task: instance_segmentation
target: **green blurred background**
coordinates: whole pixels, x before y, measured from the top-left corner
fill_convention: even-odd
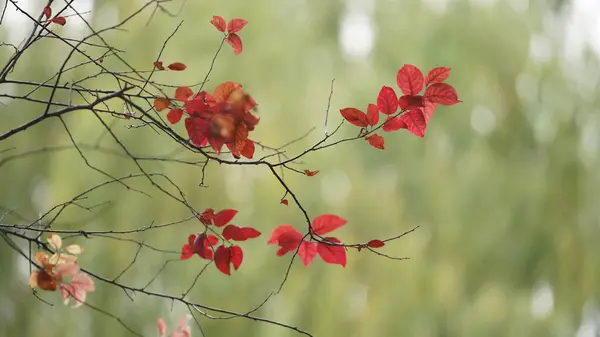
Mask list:
[[[322,170],[313,179],[287,172],[285,177],[310,214],[335,213],[350,221],[335,233],[347,243],[394,236],[419,225],[417,231],[381,249],[386,255],[411,257],[405,261],[393,261],[365,252],[349,252],[347,269],[317,261],[306,269],[296,260],[284,289],[256,314],[310,331],[316,336],[566,336],[591,337],[600,335],[600,245],[600,120],[599,105],[600,5],[597,1],[497,0],[366,0],[338,1],[292,0],[188,1],[176,19],[160,13],[146,26],[150,10],[125,26],[127,31],[105,35],[135,68],[149,69],[162,44],[181,19],[184,23],[161,57],[165,62],[180,61],[188,65],[186,72],[156,74],[155,79],[166,83],[189,84],[202,81],[221,37],[208,22],[215,15],[244,18],[250,22],[241,33],[245,50],[237,57],[226,44],[205,89],[227,80],[241,82],[260,104],[260,122],[252,138],[277,147],[315,127],[308,137],[288,149],[292,155],[321,139],[331,80],[335,79],[330,115],[332,125],[340,122],[339,108],[364,107],[374,102],[381,85],[395,86],[396,71],[407,62],[426,70],[440,65],[453,68],[448,82],[456,87],[464,103],[451,107],[439,107],[422,140],[404,131],[385,135],[385,151],[375,150],[360,140],[308,155],[299,169]],[[306,225],[297,207],[278,204],[284,190],[264,167],[230,167],[211,164],[206,171],[207,189],[199,187],[201,168],[145,161],[147,171],[165,173],[180,185],[195,208],[239,209],[234,223],[259,228],[264,236],[242,244],[246,253],[242,268],[227,278],[210,265],[188,296],[191,300],[244,313],[259,304],[282,280],[290,259],[275,257],[276,247],[265,245],[269,232],[279,224]],[[0,336],[131,336],[117,321],[88,308],[74,310],[63,306],[57,293],[41,293],[42,297],[57,306],[51,307],[33,297],[27,283],[30,266],[5,244],[0,244]],[[88,168],[74,149],[6,161],[0,167],[0,206],[14,212],[4,217],[3,223],[22,223],[108,178]],[[54,228],[121,230],[182,219],[190,214],[180,205],[156,191],[142,178],[130,183],[153,194],[151,199],[115,184],[95,192],[83,205],[111,202],[89,212],[73,207],[63,214]],[[155,320],[160,315],[172,326],[188,310],[177,303],[137,294],[132,302],[122,290],[97,281],[97,291],[88,295],[88,302],[111,313],[146,336],[156,336]],[[144,286],[167,260],[176,259],[188,235],[202,228],[196,220],[128,237],[171,252],[142,249],[135,264],[119,280],[133,286]],[[85,246],[80,265],[111,279],[131,262],[139,247],[134,243],[99,237],[78,237],[67,240]],[[49,121],[0,144],[1,160],[15,154],[47,146],[71,144],[59,121]],[[128,129],[129,121],[107,119],[116,134],[139,156],[162,156],[177,149],[175,142],[146,128]],[[66,51],[58,41],[45,41],[24,58],[10,78],[43,80],[54,74]],[[244,319],[219,320],[199,319],[206,336],[294,336],[293,331]],[[188,289],[205,261],[196,258],[170,263],[148,290],[178,295]],[[75,2],[98,29],[115,23],[139,7],[142,1],[90,0]],[[121,151],[92,115],[77,112],[65,119],[78,143]],[[0,130],[7,130],[41,113],[40,105],[2,98]],[[129,159],[83,148],[91,163],[118,177],[139,172]],[[18,42],[25,25],[12,10],[0,30],[0,40]],[[58,33],[75,37],[83,35],[84,27],[73,18]],[[114,81],[101,76],[87,85],[115,90]],[[2,84],[0,92],[22,95],[32,88]],[[65,74],[64,82],[84,78],[92,69],[83,68]],[[37,16],[44,4],[32,0],[19,2]],[[115,60],[106,57],[105,64],[115,70],[124,70]],[[339,136],[352,136],[356,128],[345,125]],[[176,13],[182,2],[164,4]],[[4,64],[10,49],[0,49]],[[200,160],[183,152],[178,157]],[[193,336],[202,335],[192,323]],[[108,103],[120,112],[119,103]],[[58,96],[67,102],[68,92]]]

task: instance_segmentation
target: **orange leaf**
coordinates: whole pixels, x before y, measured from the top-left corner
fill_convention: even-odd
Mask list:
[[[169,65],[168,66],[169,69],[175,71],[181,71],[186,69],[186,65],[180,62],[175,62]]]
[[[182,87],[178,87],[175,92],[175,99],[186,102],[185,101],[189,100],[190,97],[193,96],[193,92],[189,87],[185,86],[180,86]]]
[[[224,32],[225,32],[226,26],[226,22],[224,18],[220,16],[213,16],[213,18],[210,22],[212,25],[216,27],[219,31]]]
[[[242,30],[242,28],[249,22],[246,20],[237,18],[233,18],[228,24],[227,29],[229,34],[233,34],[238,32]]]
[[[66,19],[63,17],[55,17],[50,21],[57,24],[63,26],[66,24]]]
[[[304,170],[304,173],[308,176],[315,176],[318,172],[319,174],[319,170],[313,171],[308,170]]]
[[[376,134],[374,134],[365,138],[369,143],[372,146],[379,149],[384,149],[384,138]]]
[[[230,44],[232,46],[235,55],[239,55],[243,50],[243,45],[241,39],[237,34],[233,33],[234,34],[229,34],[226,39],[226,42]]]
[[[170,103],[170,102],[167,98],[159,97],[154,100],[154,104],[153,104],[155,109],[160,112],[168,108]]]
[[[165,69],[163,65],[163,62],[161,61],[157,61],[153,63],[155,67],[159,70],[163,70]]]

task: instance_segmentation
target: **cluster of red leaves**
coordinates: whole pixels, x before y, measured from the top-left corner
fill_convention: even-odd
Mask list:
[[[198,218],[205,226],[214,226],[218,228],[224,227],[221,234],[224,243],[215,248],[221,240],[216,236],[205,232],[189,235],[187,244],[182,245],[181,260],[185,260],[190,258],[195,254],[204,259],[209,260],[213,260],[218,270],[227,275],[231,275],[231,265],[236,270],[239,268],[243,260],[243,251],[241,247],[236,245],[225,246],[226,241],[244,241],[258,237],[262,234],[257,230],[251,227],[240,227],[233,224],[228,224],[234,217],[238,210],[226,209],[216,213],[210,208],[204,211]]]
[[[289,225],[279,225],[271,234],[268,244],[277,244],[280,248],[277,252],[277,256],[282,256],[290,252],[297,250],[300,257],[304,265],[308,266],[317,254],[326,262],[332,264],[338,264],[344,267],[346,266],[346,250],[339,239],[335,237],[325,237],[319,242],[315,242],[311,240],[306,240],[304,235],[303,235],[293,227]],[[312,236],[322,236],[336,229],[345,225],[347,221],[339,216],[328,214],[324,214],[315,218],[311,224],[311,232]]]
[[[178,62],[173,62],[167,66],[168,69],[174,71],[182,71],[186,69],[187,67],[184,63]],[[165,69],[164,65],[162,61],[156,61],[155,63],[154,61],[154,65],[157,69],[162,71],[165,70]]]
[[[377,98],[377,104],[369,104],[366,113],[356,108],[345,108],[340,110],[343,117],[352,124],[362,128],[361,133],[368,134],[368,128],[375,128],[379,122],[379,112],[388,116],[381,129],[385,132],[390,132],[405,129],[417,136],[423,137],[427,124],[431,118],[438,104],[449,106],[460,102],[455,88],[443,82],[449,77],[450,68],[444,67],[432,68],[425,77],[419,68],[406,63],[398,72],[396,78],[397,84],[403,95],[398,97],[394,89],[387,86],[382,87]],[[384,149],[384,138],[376,133],[364,137],[372,146],[379,149]],[[425,87],[424,95],[420,94]],[[400,114],[394,115],[400,110]]]
[[[58,24],[62,26],[66,25],[66,18],[61,16],[56,16],[53,18],[51,18],[52,14],[52,10],[49,6],[45,6],[43,10],[43,13],[46,18],[47,22],[52,23]]]
[[[241,84],[233,82],[224,82],[215,88],[215,92],[211,95],[204,91],[200,92],[195,95],[189,87],[180,87],[176,89],[175,100],[183,104],[183,107],[175,106],[173,101],[167,98],[156,98],[153,105],[157,111],[162,111],[170,107],[172,108],[166,116],[170,123],[175,124],[180,121],[184,113],[189,116],[185,120],[185,127],[193,144],[197,146],[205,146],[209,144],[218,155],[225,144],[237,160],[242,156],[250,159],[254,156],[255,145],[249,138],[249,132],[253,130],[260,119],[250,112],[258,105],[251,96],[244,92]]]
[[[243,50],[243,46],[242,41],[240,37],[237,33],[241,31],[248,22],[243,19],[235,18],[231,20],[227,24],[223,17],[219,16],[213,16],[213,19],[209,22],[212,24],[221,32],[225,33],[225,41],[230,44],[233,49],[235,55],[240,54]]]

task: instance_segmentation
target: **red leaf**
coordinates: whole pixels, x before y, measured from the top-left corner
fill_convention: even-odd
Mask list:
[[[288,206],[289,203],[287,199],[282,199],[281,202],[281,204],[283,204],[287,206]]]
[[[447,67],[437,67],[432,69],[431,69],[426,76],[424,82],[425,82],[425,86],[429,86],[431,84],[444,82],[449,76],[450,72],[451,69]]]
[[[307,267],[312,261],[317,254],[317,243],[313,242],[303,241],[298,249],[298,254],[300,257],[305,267]]]
[[[369,104],[367,108],[367,120],[369,125],[374,126],[378,124],[379,120],[379,109],[377,105],[373,104]]]
[[[229,225],[224,228],[222,233],[224,238],[227,240],[242,241],[260,236],[262,234],[257,230],[250,227],[239,227],[235,225]]]
[[[374,134],[365,138],[369,143],[372,146],[379,149],[384,149],[384,138],[376,134]]]
[[[315,176],[318,172],[319,174],[319,170],[313,171],[308,170],[304,170],[304,173],[308,176]]]
[[[326,263],[335,264],[339,264],[345,268],[346,264],[346,251],[343,246],[333,245],[329,245],[325,243],[319,243],[317,247],[317,252]],[[342,243],[338,239],[334,238],[325,238],[325,241],[337,243]]]
[[[242,30],[242,29],[248,22],[247,20],[236,18],[233,19],[228,22],[227,30],[229,34],[231,34],[236,33]]]
[[[355,108],[343,108],[345,109],[340,109],[340,112],[344,119],[345,119],[352,124],[361,127],[365,127],[369,125],[367,118],[367,115],[363,112]]]
[[[367,243],[367,245],[371,248],[380,248],[384,246],[386,244],[383,241],[379,240],[372,240]]]
[[[232,46],[234,53],[234,55],[239,55],[243,50],[243,45],[241,39],[237,34],[233,33],[234,34],[230,34],[225,38],[226,42]]]
[[[175,62],[168,65],[168,67],[169,69],[175,71],[182,71],[186,69],[187,68],[186,65],[180,62]]]
[[[407,130],[415,135],[420,137],[424,137],[424,133],[426,128],[426,123],[424,115],[421,109],[413,109],[404,114],[400,116],[400,120],[405,123],[405,126]]]
[[[424,101],[424,106],[422,110],[425,118],[426,123],[430,123],[429,122],[434,113],[436,108],[436,104],[431,102],[427,100]]]
[[[218,243],[218,238],[211,235],[209,236],[203,233],[199,233],[195,238],[192,245],[194,252],[199,256],[204,259],[211,260],[213,257],[213,251],[211,247],[212,246]]]
[[[225,32],[226,26],[226,22],[224,18],[220,16],[213,16],[213,19],[209,22],[212,24],[220,31],[223,32]]]
[[[281,234],[278,238],[278,244],[280,248],[277,252],[277,256],[281,256],[289,252],[296,250],[302,241],[303,235],[294,229],[293,231],[287,231]]]
[[[228,248],[227,249],[224,245],[220,245],[217,249],[215,253],[214,261],[217,268],[221,272],[226,275],[230,275],[230,261],[231,263],[230,252]]]
[[[237,246],[232,246],[229,248],[230,260],[230,261],[233,266],[235,270],[238,270],[243,260],[243,251],[241,247],[236,245]]]
[[[175,94],[175,99],[181,101],[185,102],[188,101],[191,96],[193,96],[193,92],[189,87],[185,86],[181,86],[176,89]]]
[[[319,235],[320,236],[328,233],[346,224],[347,222],[346,220],[338,216],[330,214],[324,214],[317,217],[313,220],[311,225],[311,229],[315,235]]]
[[[237,210],[230,209],[226,209],[214,214],[213,219],[212,219],[215,226],[220,227],[224,226],[226,224],[233,219],[233,217],[237,214]]]
[[[399,88],[400,88],[404,95],[418,95],[421,91],[423,87],[424,81],[423,74],[418,68],[413,65],[406,64],[397,72],[397,84]]]
[[[424,97],[431,102],[440,104],[448,106],[453,105],[459,103],[458,96],[456,90],[451,86],[447,84],[443,83],[435,83],[430,86],[426,89]]]
[[[393,114],[397,111],[398,107],[398,98],[395,92],[392,88],[387,86],[383,86],[380,91],[377,100],[377,105],[380,111],[384,114],[388,115]]]
[[[155,109],[160,112],[168,108],[170,103],[170,102],[167,98],[159,97],[160,98],[156,98],[153,103]]]
[[[214,215],[214,210],[211,208],[207,208],[200,214],[199,219],[203,224],[207,225],[211,225],[213,220]]]
[[[43,14],[44,14],[47,20],[50,19],[52,12],[51,8],[49,6],[45,6],[43,10]]]
[[[157,61],[153,63],[155,67],[159,70],[163,70],[165,69],[163,65],[163,62],[161,61]]]
[[[395,117],[389,116],[386,121],[383,125],[382,130],[385,132],[391,132],[399,130],[403,128],[406,128],[406,123],[402,120],[401,116],[397,116]]]
[[[248,139],[246,139],[244,147],[241,152],[241,155],[249,159],[252,159],[255,151],[255,147],[254,142]]]
[[[268,244],[278,244],[279,240],[279,237],[283,234],[289,232],[295,232],[301,235],[295,228],[290,225],[281,225],[274,229],[268,241]]]
[[[63,26],[66,24],[66,18],[61,16],[62,17],[55,17],[50,21],[57,24]]]
[[[183,260],[189,259],[189,258],[193,256],[194,252],[193,247],[188,244],[184,244],[182,247],[181,255],[180,259]]]
[[[404,95],[400,97],[399,101],[399,105],[402,111],[403,110],[410,110],[414,108],[418,108],[423,107],[424,103],[424,99],[423,96],[417,95]]]
[[[183,115],[183,110],[181,109],[171,109],[167,115],[167,118],[171,124],[175,124],[179,122],[181,119]]]

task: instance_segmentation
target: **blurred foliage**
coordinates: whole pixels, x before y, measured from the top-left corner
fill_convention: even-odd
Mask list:
[[[363,60],[346,57],[339,41],[340,23],[350,5],[361,1],[236,1],[188,1],[177,19],[158,13],[146,27],[149,11],[131,21],[124,30],[105,35],[134,68],[149,69],[164,40],[182,19],[184,24],[165,50],[162,60],[186,62],[187,71],[158,73],[154,79],[177,85],[202,81],[221,38],[208,22],[213,14],[249,20],[241,35],[246,50],[236,57],[227,45],[219,56],[206,89],[226,80],[238,81],[259,101],[261,122],[252,138],[277,147],[315,127],[309,136],[289,149],[295,154],[321,138],[331,79],[336,78],[330,114],[330,125],[340,122],[339,109],[373,104],[381,85],[395,85],[396,71],[406,62],[426,70],[441,65],[453,68],[449,83],[456,87],[464,104],[438,108],[423,140],[404,132],[385,135],[386,151],[375,150],[362,141],[344,144],[306,156],[305,168],[322,170],[313,178],[286,173],[286,179],[312,216],[333,212],[350,220],[338,235],[349,243],[393,236],[420,224],[418,231],[381,249],[387,254],[412,258],[406,261],[392,261],[367,253],[350,252],[347,269],[318,262],[305,270],[297,260],[283,291],[257,312],[261,316],[297,326],[319,336],[573,336],[593,315],[600,288],[599,208],[600,192],[600,119],[597,80],[600,76],[598,58],[588,49],[583,49],[578,73],[571,70],[556,19],[570,8],[564,1],[528,1],[524,12],[512,8],[520,1],[408,1],[378,0],[372,4],[376,39],[371,55]],[[259,304],[282,281],[289,259],[275,257],[275,247],[265,245],[267,236],[277,224],[305,225],[298,209],[278,204],[283,191],[265,168],[210,165],[206,173],[208,189],[198,188],[201,169],[148,162],[145,168],[172,176],[197,208],[238,208],[236,223],[252,225],[263,232],[263,238],[242,244],[247,252],[241,270],[227,278],[211,267],[190,292],[190,298],[204,304],[244,312]],[[0,246],[0,336],[130,336],[117,321],[88,308],[73,310],[60,305],[58,294],[44,293],[43,298],[57,305],[53,308],[32,297],[27,282],[30,267],[4,244]],[[88,168],[75,150],[41,153],[0,166],[0,206],[13,212],[2,220],[7,224],[28,219],[108,178]],[[55,226],[66,229],[128,229],[187,217],[184,207],[156,192],[151,199],[114,184],[95,193],[87,205],[111,200],[109,207],[91,214],[73,207]],[[96,292],[89,295],[89,303],[110,312],[146,335],[155,336],[155,318],[163,315],[172,326],[187,309],[165,300],[136,295],[133,302],[120,289],[99,283]],[[168,259],[175,259],[187,236],[201,227],[192,221],[180,225],[130,236],[174,253],[162,253],[144,249],[122,281],[141,288]],[[79,237],[70,240],[86,247],[81,264],[111,279],[132,260],[138,247],[133,243],[96,237],[87,240]],[[56,41],[41,42],[18,66],[11,78],[42,80],[54,74],[66,52]],[[213,320],[199,319],[206,336],[293,336],[292,331],[243,319]],[[70,143],[59,121],[49,121],[1,144],[0,149],[17,148],[1,154]],[[127,121],[117,120],[112,129],[139,155],[156,156],[174,151],[174,143],[146,128],[126,129]],[[204,262],[197,259],[171,263],[148,290],[179,295],[189,287]],[[77,113],[65,118],[77,142],[120,150],[93,116]],[[142,1],[103,0],[93,3],[92,25],[102,28],[128,16]],[[138,171],[127,158],[87,150],[88,160],[115,176],[125,176]],[[39,113],[39,104],[4,101],[0,109],[1,126],[16,125]],[[114,89],[114,83],[105,77],[90,81],[98,87]],[[65,81],[81,78],[89,71],[83,68],[65,74]],[[548,45],[546,58],[534,57],[540,40]],[[59,32],[77,37],[81,32],[68,24]],[[25,87],[4,87],[0,90],[23,95]],[[136,179],[132,186],[149,189],[146,179]],[[1,27],[4,38],[20,28]],[[344,126],[342,133],[350,136],[355,128]],[[176,11],[181,2],[166,5]],[[9,51],[2,49],[0,55],[4,61]],[[118,63],[107,57],[107,67]]]

